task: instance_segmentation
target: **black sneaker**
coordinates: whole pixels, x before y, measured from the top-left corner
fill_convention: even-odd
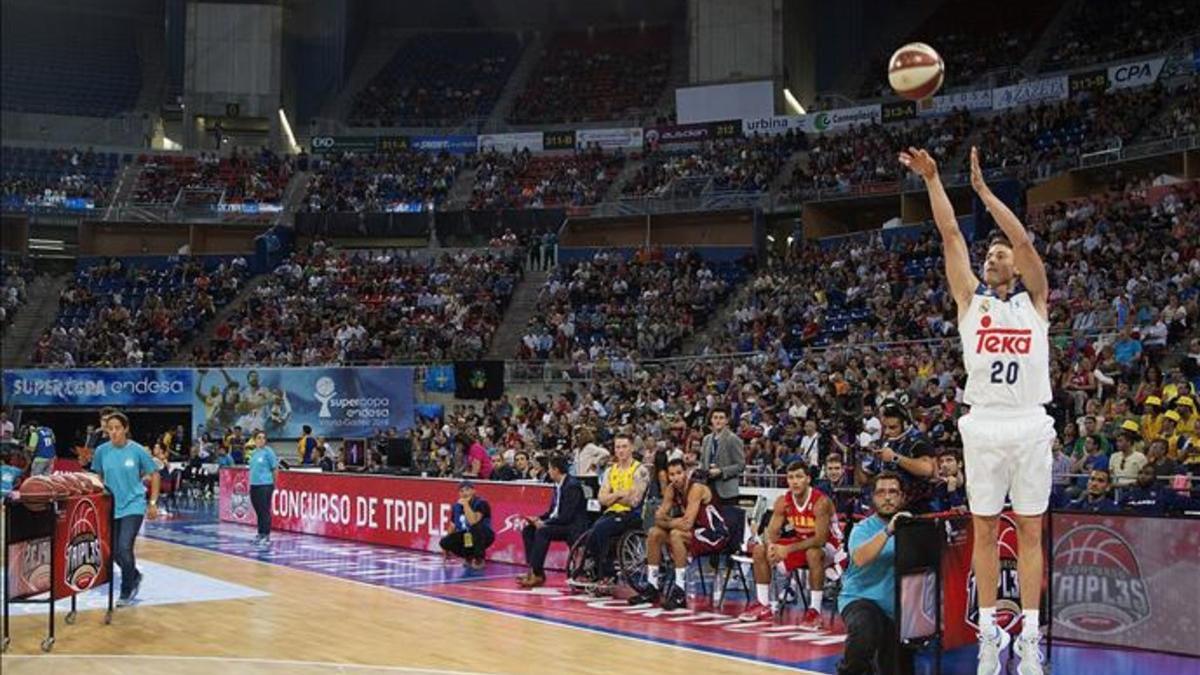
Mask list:
[[[665,593],[662,603],[662,608],[666,610],[683,609],[687,608],[687,599],[685,590],[672,583],[670,590]]]
[[[142,575],[139,573],[129,594],[127,600],[129,602],[133,602],[136,598],[140,590],[140,584],[142,580]]]
[[[631,605],[652,604],[658,602],[660,595],[659,589],[647,583],[643,589],[637,594],[628,599],[628,603]]]

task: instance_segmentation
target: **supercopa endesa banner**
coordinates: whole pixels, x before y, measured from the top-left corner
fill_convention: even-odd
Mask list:
[[[271,509],[273,529],[435,552],[450,520],[450,514],[458,493],[456,480],[326,473],[303,471],[281,471],[278,475]],[[478,481],[476,493],[490,503],[496,540],[485,556],[491,560],[521,564],[525,563],[522,535],[523,517],[540,515],[546,511],[552,496],[551,487],[539,484]],[[255,524],[255,516],[249,500],[248,470],[240,468],[221,469],[219,512],[222,521]],[[555,544],[547,560],[547,567],[562,569],[566,562],[566,547]]]
[[[190,395],[194,423],[210,429],[222,430],[237,425],[246,431],[263,429],[270,438],[299,438],[303,425],[310,425],[317,435],[338,438],[349,438],[372,435],[377,429],[395,427],[401,431],[413,425],[413,369],[404,367],[329,367],[321,368],[202,369],[195,371],[195,390]]]

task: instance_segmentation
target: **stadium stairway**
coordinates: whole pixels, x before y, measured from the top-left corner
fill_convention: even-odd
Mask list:
[[[474,166],[465,168],[459,172],[447,196],[442,210],[448,211],[466,209],[470,202],[478,170]]]
[[[1056,45],[1060,34],[1065,25],[1074,14],[1078,4],[1085,0],[1070,0],[1063,3],[1059,11],[1048,23],[1036,42],[1019,64],[1019,69],[1028,74],[1037,73],[1050,48]]]
[[[484,131],[494,131],[503,127],[516,99],[524,89],[537,64],[541,59],[544,46],[544,39],[540,33],[535,33],[523,49],[522,55],[495,104],[484,125]]]
[[[645,163],[643,159],[633,159],[631,156],[625,163],[623,168],[613,180],[607,192],[601,202],[618,202],[621,198],[622,192],[626,183],[635,177]]]
[[[544,271],[527,270],[515,289],[511,301],[502,321],[493,338],[486,356],[487,359],[503,360],[512,359],[517,353],[519,345],[525,334],[529,321],[536,314],[539,294],[551,273]]]
[[[16,317],[0,339],[0,364],[5,368],[19,367],[30,363],[34,347],[37,341],[53,324],[57,314],[59,296],[73,275],[64,274],[60,275],[38,275],[27,286],[27,303],[18,309]]]
[[[713,344],[715,338],[719,336],[724,332],[733,312],[746,304],[750,293],[750,282],[754,276],[750,276],[744,283],[727,296],[726,300],[716,307],[701,329],[685,339],[682,344],[680,354],[684,356],[702,353],[707,346]]]

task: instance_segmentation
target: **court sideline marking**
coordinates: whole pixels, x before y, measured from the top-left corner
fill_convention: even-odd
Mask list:
[[[647,644],[721,658],[758,667],[766,666],[802,675],[827,675],[822,673],[775,661],[750,659],[718,650],[678,643],[674,641],[654,639],[614,630],[608,630],[582,625],[568,621],[553,621],[517,611],[494,608],[466,600],[440,597],[427,592],[379,585],[309,569],[291,567],[280,564],[193,545],[155,538],[151,535],[146,536],[157,543],[193,549],[217,555],[302,573],[315,575],[376,590],[381,589],[416,599],[422,599],[458,607],[466,607],[480,611],[517,618],[549,626],[572,629],[603,636],[626,639]]]
[[[86,659],[90,661],[101,660],[125,660],[190,661],[271,665],[280,665],[298,667],[320,667],[361,670],[384,670],[392,672],[425,674],[432,675],[492,675],[483,671],[463,671],[407,666],[376,665],[325,661],[310,661],[243,657],[229,657],[194,655],[155,655],[133,654],[128,655],[110,654],[27,654],[11,655],[5,654],[2,660]]]

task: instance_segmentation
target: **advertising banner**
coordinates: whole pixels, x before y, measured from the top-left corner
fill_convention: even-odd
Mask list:
[[[699,123],[695,124],[665,125],[646,129],[643,137],[644,145],[649,148],[664,145],[694,143],[699,143],[711,139],[712,125],[707,123]]]
[[[237,425],[246,430],[262,429],[271,438],[299,438],[304,425],[310,425],[316,434],[338,438],[366,435],[380,428],[393,427],[403,430],[412,425],[413,403],[413,369],[402,367],[368,368],[281,368],[197,370],[194,390],[188,395],[194,424],[220,430]]]
[[[1152,84],[1157,81],[1166,61],[1166,57],[1158,57],[1131,62],[1109,67],[1107,72],[1108,90],[1114,90],[1143,86]]]
[[[1200,529],[1200,519],[1139,517],[1114,514],[1053,514],[1053,616],[1055,637],[1118,647],[1125,647],[1200,656],[1200,641],[1196,640],[1195,629],[1200,623]]]
[[[928,106],[918,110],[919,116],[932,116],[949,114],[955,110],[980,111],[991,110],[993,106],[992,90],[988,89],[943,94],[932,97]]]
[[[542,152],[544,148],[543,132],[536,132],[505,133],[497,134],[483,134],[478,137],[478,147],[479,151],[490,150],[506,153],[528,149],[532,152]]]
[[[992,106],[994,110],[1001,110],[1044,101],[1064,100],[1069,96],[1068,76],[1062,75],[1044,79],[1026,82],[999,88],[992,90]]]
[[[111,497],[106,494],[92,494],[60,500],[57,514],[48,509],[31,511],[21,504],[11,504],[10,516],[19,509],[23,512],[13,520],[12,540],[7,543],[8,566],[5,572],[8,597],[15,600],[42,594],[53,589],[54,598],[64,598],[102,585],[108,581],[108,564],[111,554]],[[52,579],[51,571],[53,558],[56,570]]]
[[[95,588],[107,582],[108,560],[112,554],[110,524],[112,498],[104,493],[73,497],[61,502],[56,522],[55,544],[53,554],[58,562],[53,585],[55,598],[63,598]]]
[[[411,149],[430,152],[447,152],[453,154],[469,154],[475,152],[478,146],[478,138],[473,135],[437,135],[433,136],[415,136],[410,139]]]
[[[4,405],[27,406],[77,406],[86,407],[119,406],[191,406],[193,394],[193,371],[189,369],[83,369],[61,370],[15,369],[3,371]]]
[[[857,125],[872,124],[881,122],[881,104],[876,104],[818,112],[805,116],[805,126],[804,130],[810,133],[820,133],[838,130]]]
[[[273,529],[435,552],[440,551],[439,541],[447,532],[453,504],[458,500],[457,480],[291,471],[280,471],[271,505]],[[478,481],[477,495],[489,502],[492,511],[491,522],[497,539],[487,552],[487,559],[520,564],[525,562],[521,532],[524,516],[536,516],[545,512],[552,497],[552,487],[543,484]],[[256,516],[250,503],[248,471],[241,468],[225,468],[220,471],[220,520],[252,525]],[[548,568],[563,569],[566,561],[566,547],[560,544],[552,547],[547,562]]]
[[[805,130],[805,116],[771,116],[767,117],[747,118],[742,120],[742,132],[744,136],[750,137],[756,134],[767,135],[778,135],[793,131],[800,133]]]
[[[622,149],[640,149],[643,145],[643,129],[639,127],[627,127],[625,128],[599,129],[582,129],[575,132],[576,147],[581,149],[596,145],[605,150]]]

